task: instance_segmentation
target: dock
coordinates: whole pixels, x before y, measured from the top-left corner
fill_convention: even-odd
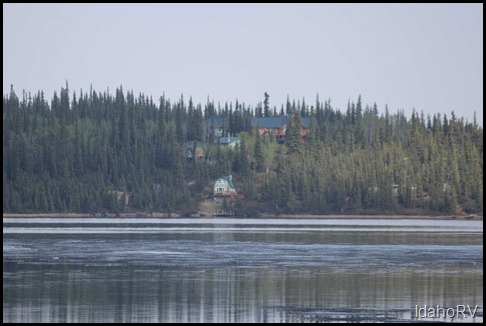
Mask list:
[[[215,217],[219,217],[234,218],[234,212],[232,211],[226,211],[222,210],[220,211],[215,212],[210,216]]]

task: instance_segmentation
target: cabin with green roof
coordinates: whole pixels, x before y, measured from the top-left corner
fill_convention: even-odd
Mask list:
[[[237,195],[237,193],[232,180],[232,176],[230,175],[228,176],[224,176],[217,179],[214,184],[213,191],[214,200],[218,202],[223,202],[226,197],[226,201],[231,201],[235,199]]]

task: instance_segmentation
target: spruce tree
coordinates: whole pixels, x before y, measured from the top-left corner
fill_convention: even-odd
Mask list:
[[[256,169],[259,173],[263,170],[264,166],[264,158],[261,139],[259,132],[256,133],[256,138],[254,150],[254,154],[256,165]]]

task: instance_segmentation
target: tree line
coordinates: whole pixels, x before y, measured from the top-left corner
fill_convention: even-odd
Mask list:
[[[133,211],[190,213],[197,211],[200,202],[211,194],[213,181],[220,176],[232,174],[239,193],[245,196],[234,205],[243,210],[253,207],[276,213],[382,213],[405,212],[439,213],[482,212],[483,130],[475,121],[467,122],[453,113],[429,115],[415,112],[408,119],[402,111],[391,114],[387,108],[380,114],[376,105],[363,105],[360,96],[356,102],[349,102],[345,111],[333,108],[330,100],[322,101],[317,97],[313,105],[289,100],[279,108],[270,106],[269,95],[265,92],[263,102],[252,107],[238,101],[215,105],[212,101],[194,104],[191,98],[172,101],[162,95],[156,103],[151,97],[117,88],[114,94],[92,90],[71,93],[67,82],[59,94],[55,92],[49,104],[42,91],[32,94],[23,93],[20,100],[13,88],[3,99],[3,212],[81,212],[88,213]],[[285,144],[278,144],[274,136],[254,134],[250,121],[252,117],[284,115],[293,116],[287,126]],[[208,117],[221,119],[224,136],[230,133],[240,136],[241,142],[235,149],[227,150],[217,145],[214,130],[207,122]],[[188,159],[184,154],[185,147],[203,143],[206,158],[200,161]],[[301,119],[305,117],[311,120],[304,140],[300,135]],[[129,194],[129,206],[117,196],[116,192]]]

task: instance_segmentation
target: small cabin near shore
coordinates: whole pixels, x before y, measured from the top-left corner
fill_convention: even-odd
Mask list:
[[[232,201],[236,199],[237,193],[233,183],[232,176],[230,175],[228,176],[224,176],[217,179],[214,184],[213,191],[213,197],[216,202],[222,202],[226,199],[228,201]]]

